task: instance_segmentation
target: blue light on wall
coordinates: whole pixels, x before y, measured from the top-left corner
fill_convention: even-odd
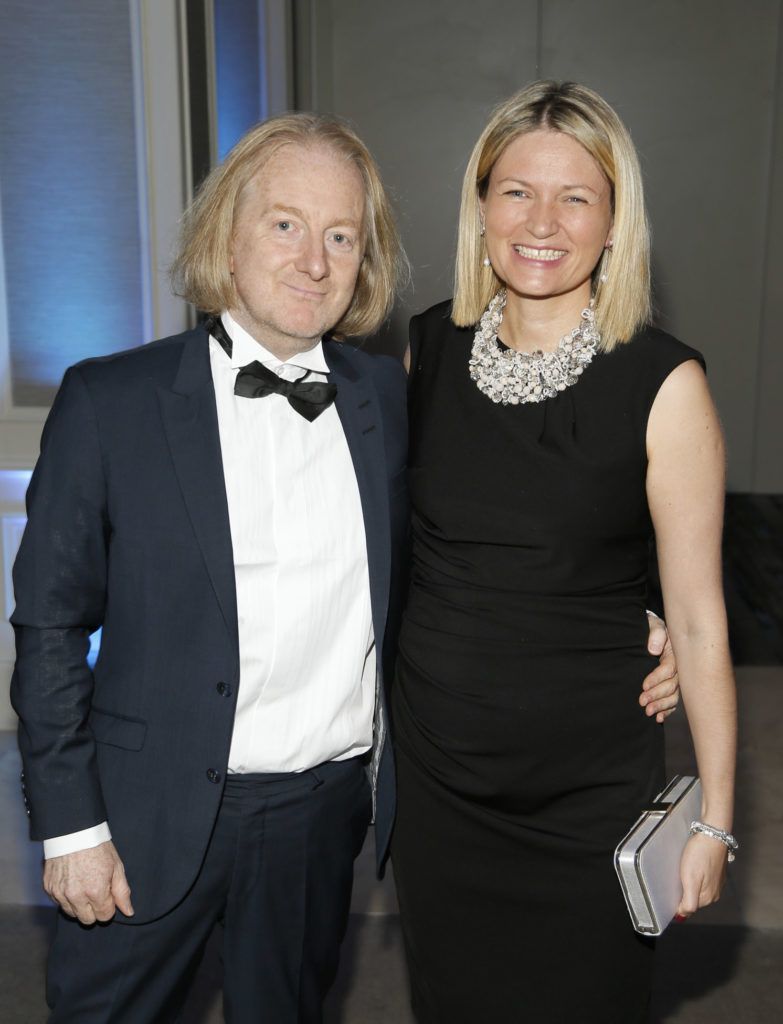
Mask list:
[[[94,668],[99,653],[102,634],[102,629],[99,629],[90,635],[90,647],[87,656],[87,661],[91,668]]]
[[[251,127],[266,116],[262,60],[263,46],[263,3],[258,0],[216,0],[214,7],[218,156],[221,161],[239,138]]]
[[[132,40],[128,2],[85,0],[65,4],[58,0],[3,0],[0,40],[0,182],[13,400],[15,406],[48,406],[65,368],[78,359],[128,348],[143,341],[139,205],[133,98]]]
[[[2,618],[9,618],[15,605],[11,572],[11,567],[16,556],[26,522],[26,518],[23,513],[24,496],[30,481],[31,474],[30,470],[0,470],[0,504],[5,508],[0,518],[0,563],[2,579],[0,586],[0,598],[3,602]],[[19,515],[5,510],[18,509]],[[0,635],[0,651],[3,642]]]
[[[32,470],[18,470],[4,469],[0,471],[0,491],[5,497],[8,493],[12,495],[11,500],[22,500],[29,484],[32,474]]]

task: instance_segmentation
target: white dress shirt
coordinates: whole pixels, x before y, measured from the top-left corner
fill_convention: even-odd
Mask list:
[[[224,313],[223,322],[234,343],[231,361],[213,338],[209,341],[234,556],[239,632],[240,682],[228,771],[239,772],[301,771],[326,761],[344,759],[366,751],[371,746],[375,688],[375,663],[364,523],[353,463],[334,404],[310,423],[277,394],[249,400],[232,394],[238,368],[256,359],[290,381],[313,371],[307,380],[325,380],[328,370],[321,344],[282,364]]]
[[[257,360],[290,381],[311,373],[307,380],[326,380],[328,371],[321,344],[282,363],[224,313],[222,319],[234,346],[230,360],[214,337],[209,342],[234,559],[239,636],[240,680],[228,772],[299,772],[330,760],[342,760],[365,752],[371,747],[376,683],[376,669],[364,525],[359,493],[349,449],[334,404],[311,423],[294,410],[279,394],[251,399],[233,395],[237,368]],[[111,837],[107,822],[77,833],[44,841],[46,859],[98,845]]]

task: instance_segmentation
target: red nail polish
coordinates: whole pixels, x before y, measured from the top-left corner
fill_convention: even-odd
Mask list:
[[[674,918],[675,921],[679,923],[685,921],[686,919],[685,915],[676,914]]]

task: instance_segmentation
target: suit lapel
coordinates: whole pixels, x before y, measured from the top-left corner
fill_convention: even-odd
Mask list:
[[[177,376],[171,389],[157,388],[162,417],[180,488],[220,607],[230,635],[238,642],[235,580],[229,518],[213,384],[210,370],[208,340],[203,330],[196,330],[186,339]],[[353,463],[364,518],[374,633],[380,651],[388,608],[391,553],[386,464],[379,402],[371,377],[359,374],[338,343],[325,340],[324,351],[332,377],[338,389],[335,403]]]
[[[238,636],[235,579],[229,518],[214,392],[209,359],[208,338],[203,330],[198,329],[186,340],[177,375],[171,390],[159,386],[158,394],[164,426],[178,480],[193,528],[229,633],[238,646]]]
[[[381,651],[388,608],[391,553],[387,474],[381,415],[378,398],[371,378],[358,373],[338,342],[324,341],[324,351],[332,379],[337,386],[336,407],[352,459],[361,501],[365,529],[373,622],[377,651]]]

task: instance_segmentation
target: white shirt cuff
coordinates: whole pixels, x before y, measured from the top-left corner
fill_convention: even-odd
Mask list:
[[[112,839],[107,821],[96,825],[77,832],[47,839],[43,841],[43,849],[44,859],[49,859],[93,848]]]

